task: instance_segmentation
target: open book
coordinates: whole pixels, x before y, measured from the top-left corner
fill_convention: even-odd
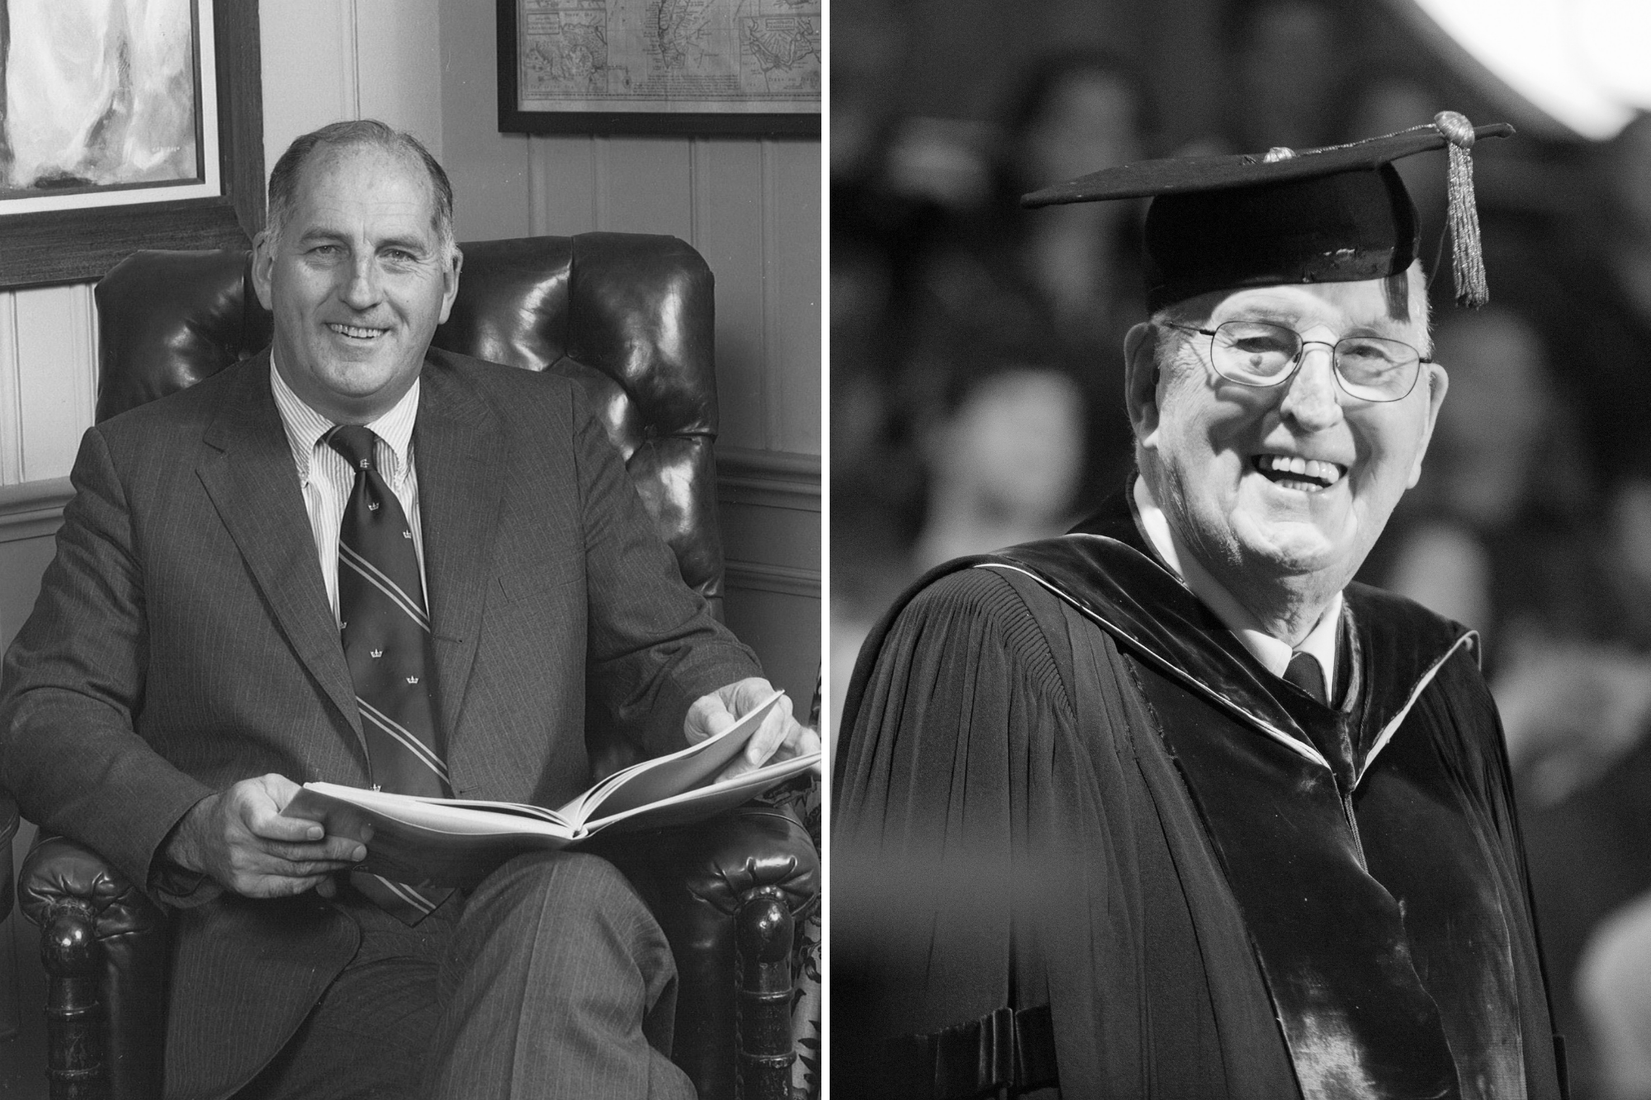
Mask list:
[[[565,848],[590,838],[599,831],[665,827],[697,821],[741,804],[762,791],[818,764],[819,752],[770,763],[723,782],[712,782],[740,753],[782,694],[777,692],[727,730],[672,754],[643,761],[618,771],[557,810],[525,804],[409,796],[322,782],[307,782],[282,813],[322,823],[329,834],[347,836],[367,844],[368,856],[358,868],[414,885],[473,886],[508,858],[531,850]]]

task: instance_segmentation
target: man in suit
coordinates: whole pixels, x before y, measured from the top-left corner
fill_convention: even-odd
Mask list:
[[[254,285],[276,322],[272,350],[88,431],[74,469],[76,489],[36,609],[7,655],[0,687],[0,778],[36,822],[93,846],[174,912],[166,1071],[168,1096],[692,1096],[692,1087],[667,1058],[675,973],[663,934],[623,877],[597,856],[561,853],[518,857],[467,894],[420,891],[352,872],[367,848],[281,811],[308,779],[559,806],[592,782],[585,729],[610,730],[652,756],[723,729],[769,691],[753,659],[682,583],[600,425],[568,382],[430,349],[457,292],[462,257],[453,242],[451,188],[441,168],[414,139],[375,122],[340,123],[297,139],[271,172],[269,227],[255,241]],[[737,769],[817,745],[783,705],[769,715]]]

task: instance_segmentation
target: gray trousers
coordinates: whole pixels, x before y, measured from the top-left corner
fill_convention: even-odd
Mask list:
[[[692,1084],[668,1058],[677,986],[674,963],[663,933],[629,883],[608,861],[579,853],[537,853],[507,862],[462,902],[456,894],[416,927],[409,928],[357,895],[338,902],[362,926],[362,947],[281,1052],[238,1097],[242,1100],[358,1098],[614,1098],[694,1100]]]

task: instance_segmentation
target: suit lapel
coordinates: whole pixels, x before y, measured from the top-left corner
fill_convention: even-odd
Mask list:
[[[465,687],[475,655],[487,586],[492,576],[492,539],[498,527],[507,463],[495,414],[465,386],[439,352],[431,352],[422,375],[420,403],[414,435],[427,585],[435,647],[437,684],[443,731],[450,739],[457,728]]]
[[[240,373],[219,414],[204,436],[209,449],[197,468],[198,476],[244,559],[254,581],[295,654],[355,731],[358,741],[362,738],[354,689],[326,592],[290,450],[268,382],[269,361],[267,352],[233,369]]]

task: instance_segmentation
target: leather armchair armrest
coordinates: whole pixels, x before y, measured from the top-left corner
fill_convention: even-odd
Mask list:
[[[22,912],[42,930],[42,956],[48,979],[47,1008],[49,1071],[54,1095],[73,1095],[75,1086],[107,1073],[109,1100],[148,1100],[161,1094],[167,939],[163,912],[100,855],[70,840],[43,834],[24,861],[19,880]]]
[[[689,1074],[702,1100],[736,1097],[736,1077],[743,1098],[790,1097],[792,980],[790,963],[794,923],[813,913],[820,903],[820,859],[805,827],[791,810],[752,803],[697,825],[607,839],[595,849],[625,870],[662,925],[675,953],[679,983],[673,1059]],[[725,1042],[728,1035],[738,1036],[733,1047]]]

